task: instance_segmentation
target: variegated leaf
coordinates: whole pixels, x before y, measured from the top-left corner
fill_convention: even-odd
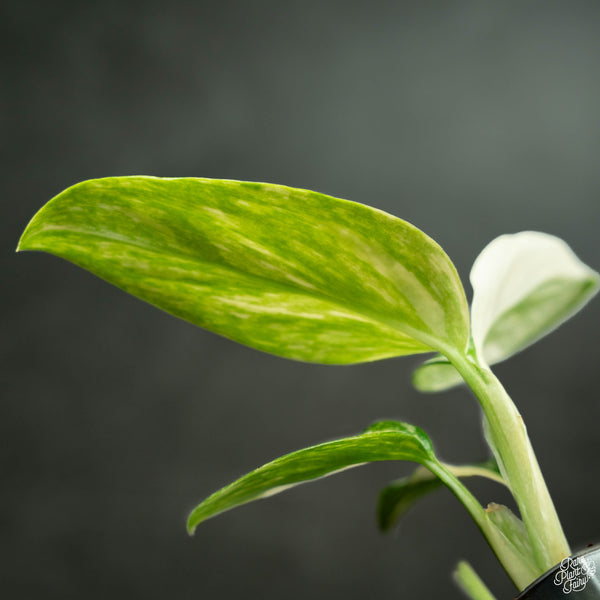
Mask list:
[[[485,364],[492,365],[507,359],[549,333],[581,309],[598,292],[600,281],[598,273],[582,263],[564,241],[552,235],[531,231],[497,237],[483,250],[473,265],[471,279],[474,293],[471,314],[471,326],[474,354]],[[442,356],[436,356],[417,369],[413,379],[416,387],[423,391],[439,391],[461,383],[461,378],[449,362]]]
[[[20,241],[19,250],[43,250],[68,259],[134,295],[178,317],[252,347],[284,357],[312,362],[345,364],[434,350],[464,349],[468,336],[468,313],[465,295],[453,265],[438,245],[414,226],[379,210],[312,192],[268,184],[188,178],[120,177],[86,181],[68,189],[48,203],[31,221]]]
[[[470,277],[474,292],[471,313],[473,341],[477,355],[489,364],[495,364],[522,350],[553,330],[577,312],[597,293],[600,281],[599,275],[580,260],[563,240],[548,234],[531,231],[501,236],[491,242],[482,252],[474,263]]]
[[[383,421],[375,424],[359,435],[317,445],[294,452],[264,465],[216,492],[195,508],[188,520],[188,529],[191,534],[199,524],[211,517],[242,504],[270,496],[300,484],[369,462],[395,460],[407,460],[426,465],[436,462],[430,440],[422,430],[412,425],[390,421]]]

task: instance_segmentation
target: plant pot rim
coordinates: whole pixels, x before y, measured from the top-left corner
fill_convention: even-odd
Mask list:
[[[515,600],[557,600],[568,597],[574,600],[585,600],[600,599],[600,544],[596,543],[589,545],[583,549],[564,559],[525,588]]]

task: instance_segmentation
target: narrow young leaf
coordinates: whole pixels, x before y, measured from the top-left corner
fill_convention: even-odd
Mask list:
[[[416,427],[403,423],[384,421],[372,426],[359,435],[318,445],[286,455],[253,471],[210,496],[194,509],[188,519],[188,532],[193,533],[198,525],[209,518],[240,505],[276,494],[299,484],[326,476],[342,470],[369,462],[392,460],[409,460],[420,464],[428,469],[455,494],[469,512],[492,546],[503,565],[519,562],[522,557],[487,515],[479,503],[458,479],[453,470],[460,475],[473,471],[481,471],[481,467],[449,467],[436,460],[430,440],[423,431]]]
[[[599,291],[600,275],[579,260],[564,240],[545,233],[527,231],[516,234],[500,236],[491,242],[481,253],[474,263],[470,276],[474,293],[471,314],[471,324],[474,352],[480,360],[490,366],[510,357],[549,333],[581,309]],[[419,367],[414,374],[413,381],[418,390],[432,392],[447,389],[462,382],[460,375],[445,357],[437,355]]]
[[[419,428],[408,424],[390,421],[383,421],[375,424],[359,435],[325,443],[294,452],[266,464],[216,492],[205,500],[193,510],[188,519],[188,530],[191,534],[199,524],[209,518],[240,505],[272,495],[299,484],[329,475],[338,471],[370,462],[393,460],[407,460],[426,465],[431,464],[435,461],[432,445],[426,434]]]
[[[18,250],[44,250],[71,261],[144,300],[176,316],[247,345],[281,356],[311,362],[346,364],[450,348],[464,350],[468,337],[468,310],[464,292],[452,262],[435,242],[411,224],[378,210],[363,205],[303,190],[268,184],[189,178],[116,177],[83,182],[62,192],[37,213],[22,236]]]
[[[412,506],[422,498],[443,487],[442,481],[428,469],[419,466],[410,476],[404,477],[392,482],[381,491],[378,502],[377,511],[377,517],[379,526],[382,531],[389,531],[396,522],[405,515]],[[494,459],[492,459],[478,464],[457,466],[443,465],[458,478],[477,476],[486,477],[504,484]]]

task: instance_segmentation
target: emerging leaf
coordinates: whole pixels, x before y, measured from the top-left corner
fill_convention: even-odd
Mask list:
[[[49,202],[33,219],[20,240],[19,250],[43,250],[68,259],[134,295],[178,317],[252,347],[284,357],[312,362],[346,364],[448,348],[464,349],[468,336],[468,309],[463,289],[453,264],[437,244],[414,226],[379,210],[312,192],[269,184],[201,179],[163,179],[148,177],[120,177],[86,181],[68,189]]]
[[[522,588],[529,584],[536,576],[540,576],[542,572],[536,562],[530,540],[524,524],[508,507],[495,503],[490,503],[486,510],[487,519],[496,527],[497,536],[502,539],[504,543],[514,549],[514,555],[519,558],[510,565],[512,572],[517,575],[517,579],[522,582],[520,586]]]
[[[474,293],[471,312],[472,351],[479,361],[491,366],[508,358],[546,335],[576,313],[597,293],[600,283],[600,276],[579,260],[567,244],[555,236],[537,232],[527,231],[516,234],[500,236],[491,242],[481,253],[474,263],[470,276]],[[420,366],[415,372],[413,382],[420,391],[439,391],[450,388],[463,381],[447,359],[439,355]]]
[[[393,460],[408,460],[427,465],[432,464],[436,462],[430,440],[424,432],[417,427],[403,423],[387,421],[377,423],[359,435],[325,443],[294,452],[264,465],[218,491],[202,502],[191,514],[188,520],[188,530],[191,534],[199,524],[209,518],[237,506],[278,493],[296,485],[332,474],[339,471],[369,462]]]

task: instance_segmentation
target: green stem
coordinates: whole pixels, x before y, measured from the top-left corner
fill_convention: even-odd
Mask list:
[[[494,596],[473,569],[470,564],[465,561],[460,561],[454,574],[455,581],[467,595],[467,596],[473,600],[496,600]]]
[[[535,568],[527,551],[523,553],[523,548],[514,540],[512,535],[508,536],[489,516],[488,511],[483,509],[481,505],[459,479],[441,463],[437,461],[431,461],[426,466],[433,473],[453,492],[466,508],[484,535],[499,561],[513,581],[518,589],[523,589],[542,573]]]
[[[531,542],[536,562],[542,571],[548,570],[568,556],[571,552],[530,442],[523,419],[501,384],[489,369],[478,365],[462,355],[448,357],[463,377],[478,399],[483,409],[489,428],[492,445],[502,473],[508,484],[517,503]]]
[[[447,463],[442,463],[445,468],[458,478],[466,478],[479,476],[488,479],[505,486],[508,485],[506,481],[502,476],[502,475],[488,468],[475,465],[451,465]]]

